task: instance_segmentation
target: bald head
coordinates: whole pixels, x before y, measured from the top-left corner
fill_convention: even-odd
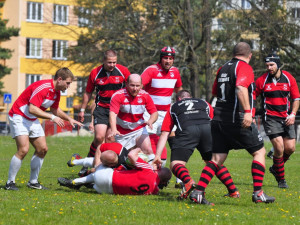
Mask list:
[[[126,85],[126,88],[130,95],[134,97],[138,95],[140,90],[142,87],[142,80],[140,75],[138,74],[133,74],[129,75]]]
[[[111,150],[107,150],[107,151],[102,152],[100,158],[101,161],[103,165],[109,167],[113,167],[117,166],[118,162],[118,156],[115,152]]]

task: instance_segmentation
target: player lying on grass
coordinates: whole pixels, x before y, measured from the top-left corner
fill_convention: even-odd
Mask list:
[[[159,190],[167,186],[172,174],[168,168],[162,168],[158,170],[154,170],[150,165],[138,156],[140,149],[137,148],[132,150],[128,154],[128,164],[132,165],[133,168],[129,170],[118,168],[114,169],[105,165],[107,162],[110,166],[112,162],[116,162],[118,158],[116,152],[109,150],[101,153],[100,159],[102,163],[97,167],[95,172],[88,175],[88,176],[72,180],[64,178],[57,178],[60,185],[75,189],[86,183],[94,183],[93,188],[99,193],[105,193],[127,195],[140,195],[157,194]]]

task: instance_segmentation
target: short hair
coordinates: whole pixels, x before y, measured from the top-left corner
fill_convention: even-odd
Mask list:
[[[184,98],[191,98],[192,97],[191,93],[187,90],[183,90],[179,91],[176,95],[176,101],[180,100],[179,99],[179,98],[183,99]]]
[[[105,60],[109,57],[117,57],[117,52],[111,49],[106,51],[105,51],[103,56],[103,60]]]
[[[245,42],[240,42],[234,46],[233,51],[233,56],[241,56],[248,57],[251,53],[251,48],[249,44]]]
[[[60,77],[63,79],[61,80],[66,80],[67,78],[71,78],[71,80],[74,80],[74,76],[72,72],[66,67],[64,67],[56,71],[55,75],[54,76],[54,80],[56,80]]]

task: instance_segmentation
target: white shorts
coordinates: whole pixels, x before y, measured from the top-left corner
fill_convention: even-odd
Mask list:
[[[148,135],[147,129],[144,127],[142,128],[137,130],[121,136],[120,135],[116,135],[115,138],[116,142],[120,143],[121,144],[127,149],[129,149],[135,146],[138,138],[142,136],[143,135]]]
[[[11,134],[12,138],[23,135],[29,136],[29,138],[35,138],[43,136],[45,136],[44,130],[43,129],[38,119],[34,120],[35,121],[28,120],[20,115],[14,114],[13,117],[9,116],[9,122]]]
[[[153,129],[151,130],[147,125],[146,128],[147,126],[147,130],[149,134],[149,135],[154,134],[160,135],[161,133],[161,129],[163,121],[167,112],[165,111],[158,111],[158,118],[156,122],[152,125]],[[143,115],[145,121],[148,121],[150,117],[150,114],[147,112],[146,111]]]
[[[101,165],[96,169],[94,176],[94,181],[95,183],[93,187],[99,194],[104,193],[113,194],[112,181],[113,174],[114,170],[112,168]]]

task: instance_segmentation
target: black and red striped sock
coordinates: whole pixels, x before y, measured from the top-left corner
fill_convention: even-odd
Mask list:
[[[285,164],[286,162],[289,158],[290,158],[291,154],[284,153],[283,156],[283,160]]]
[[[285,174],[284,165],[284,159],[283,157],[279,158],[278,158],[274,156],[273,157],[273,168],[275,171],[277,175],[278,180],[280,180],[284,179]]]
[[[202,171],[199,181],[196,187],[197,190],[204,191],[207,186],[210,182],[213,177],[218,169],[218,165],[211,161],[209,161],[206,165]]]
[[[191,177],[190,177],[188,169],[182,164],[179,163],[175,164],[172,168],[172,173],[184,183],[188,183],[191,179]]]
[[[90,146],[90,150],[87,156],[88,157],[94,157],[95,155],[95,154],[97,147],[94,143],[93,141]]]
[[[216,175],[221,182],[225,185],[228,190],[229,193],[233,193],[237,191],[237,189],[235,185],[227,168],[223,165],[221,165],[218,170],[217,169]]]
[[[265,171],[265,166],[260,163],[260,162],[253,160],[252,164],[252,168],[251,170],[253,179],[253,183],[254,191],[258,191],[262,189],[263,182]]]

